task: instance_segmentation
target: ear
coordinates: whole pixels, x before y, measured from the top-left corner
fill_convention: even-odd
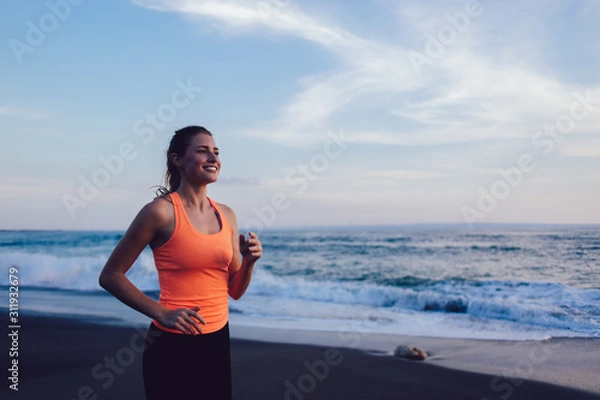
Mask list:
[[[172,153],[171,156],[171,160],[175,166],[176,167],[179,169],[181,168],[181,160],[179,155],[175,153]]]

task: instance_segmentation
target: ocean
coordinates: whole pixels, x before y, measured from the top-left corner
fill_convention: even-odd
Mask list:
[[[252,282],[244,297],[238,301],[230,300],[230,317],[233,325],[328,331],[356,331],[370,333],[485,339],[541,339],[553,337],[600,337],[600,226],[488,225],[469,227],[457,225],[413,225],[399,226],[288,229],[266,230],[259,235],[265,252],[255,268]],[[9,268],[16,268],[19,288],[19,310],[21,314],[49,314],[121,324],[147,326],[148,318],[124,306],[97,285],[98,276],[107,258],[123,232],[111,231],[8,231],[0,231],[0,271],[3,275],[0,290],[8,308]],[[158,298],[157,276],[151,252],[146,248],[127,274],[131,281],[151,297]]]

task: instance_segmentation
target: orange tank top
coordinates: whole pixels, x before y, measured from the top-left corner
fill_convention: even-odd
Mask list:
[[[169,309],[188,308],[200,306],[199,314],[206,320],[206,325],[201,325],[203,333],[215,332],[224,327],[228,320],[228,268],[233,256],[232,231],[225,216],[215,202],[208,198],[210,204],[218,213],[221,223],[221,230],[215,234],[205,234],[196,230],[188,218],[178,193],[174,192],[169,194],[173,202],[175,217],[175,226],[173,234],[165,244],[152,250],[157,270],[160,290],[159,303]],[[183,333],[178,330],[165,327],[154,319],[153,324],[164,330],[175,333]]]

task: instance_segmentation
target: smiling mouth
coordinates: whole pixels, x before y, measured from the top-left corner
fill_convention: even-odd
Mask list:
[[[203,167],[203,169],[209,172],[217,172],[217,167],[211,166],[206,166],[208,167]]]

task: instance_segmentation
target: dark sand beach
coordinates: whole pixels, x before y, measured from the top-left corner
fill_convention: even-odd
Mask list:
[[[501,399],[600,399],[600,390],[593,390],[599,382],[589,382],[580,386],[581,379],[574,379],[572,385],[557,385],[540,381],[503,378],[497,375],[472,372],[442,366],[429,361],[422,362],[403,360],[384,354],[375,354],[355,349],[317,345],[292,344],[232,339],[233,390],[235,399]],[[144,399],[141,371],[141,350],[145,329],[118,327],[60,318],[22,315],[19,336],[19,371],[18,392],[8,389],[10,382],[5,377],[2,399],[124,399],[131,400]],[[598,349],[597,340],[585,354],[572,353],[572,348],[566,349],[569,356],[568,363],[576,364],[579,356],[583,359]],[[494,365],[498,345],[488,348],[489,364]],[[6,367],[10,361],[6,349],[1,352],[4,374],[9,375]],[[486,345],[482,342],[461,340],[460,347],[470,343],[474,346]],[[541,362],[536,369],[551,368]],[[436,339],[429,339],[428,345],[432,346]],[[194,388],[206,394],[205,388]],[[10,342],[6,338],[4,348]]]

